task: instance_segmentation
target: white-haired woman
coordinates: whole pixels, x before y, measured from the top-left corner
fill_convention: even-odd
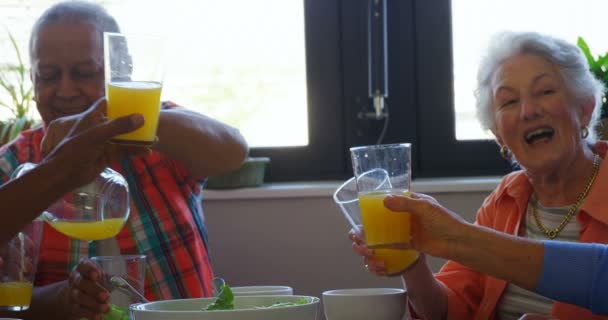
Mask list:
[[[506,32],[495,36],[479,68],[477,98],[478,115],[482,125],[493,133],[504,157],[518,163],[522,169],[507,175],[485,201],[477,213],[476,224],[520,237],[533,239],[604,243],[608,243],[608,211],[604,209],[606,189],[608,185],[608,167],[601,164],[607,149],[605,142],[596,142],[594,130],[604,89],[600,82],[590,73],[584,56],[576,46],[560,39],[532,32]],[[433,275],[423,258],[402,275],[406,283],[412,312],[425,319],[516,319],[526,313],[552,314],[560,319],[604,319],[587,309],[554,301],[527,290],[535,287],[526,283],[510,283],[449,260],[439,273]],[[460,244],[457,238],[441,237],[436,241],[430,241],[423,230],[413,230],[412,245],[424,251],[449,257]],[[354,234],[355,250],[365,257],[370,270],[382,275],[383,265],[373,260],[373,251],[368,250],[358,237]],[[507,265],[512,257],[517,256],[512,252],[500,251],[499,255],[480,257],[493,266]],[[420,200],[437,209],[449,212],[429,197],[419,196]],[[480,240],[479,246],[491,246],[495,242]],[[524,260],[539,261],[541,256],[526,256]],[[390,207],[397,211],[410,208],[406,206]],[[475,267],[481,264],[467,261],[467,265]]]

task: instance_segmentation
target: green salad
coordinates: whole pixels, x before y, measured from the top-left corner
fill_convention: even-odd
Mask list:
[[[129,320],[129,315],[127,311],[121,307],[118,306],[114,304],[110,304],[110,311],[107,313],[103,315],[102,319],[105,320]]]
[[[203,311],[222,310],[230,310],[234,309],[234,303],[233,305],[234,296],[230,287],[226,285],[222,285],[219,293],[215,301],[210,304],[206,307],[202,309]]]
[[[203,311],[222,310],[234,310],[234,296],[230,287],[226,285],[224,285],[220,288],[220,292],[215,300],[210,304],[202,309]],[[301,298],[295,302],[277,302],[271,305],[267,306],[259,306],[255,308],[257,309],[278,308],[290,306],[303,305],[309,303],[305,298]]]

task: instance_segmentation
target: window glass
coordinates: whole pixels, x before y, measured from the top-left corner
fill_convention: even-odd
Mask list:
[[[152,33],[166,35],[171,48],[164,82],[163,97],[239,128],[252,147],[308,146],[308,127],[304,21],[304,1],[292,0],[267,0],[262,2],[247,0],[173,0],[162,5],[144,0],[106,0],[97,2],[105,6],[117,19],[124,33]],[[39,1],[3,1],[0,5],[0,20],[15,36],[27,61],[27,42],[33,21],[49,6],[56,1]],[[0,56],[0,63],[14,61],[6,33],[3,29],[0,33],[1,52],[10,54]],[[11,115],[6,112],[0,116],[5,118]]]
[[[454,96],[456,120],[456,136],[458,140],[482,139],[490,137],[480,127],[475,116],[475,100],[474,95],[476,72],[481,55],[485,52],[488,40],[495,32],[506,30],[521,31],[534,31],[554,35],[576,44],[578,36],[583,37],[594,54],[604,54],[608,49],[608,38],[605,31],[605,14],[608,10],[608,1],[602,0],[559,1],[551,0],[468,0],[466,1],[452,1],[453,58],[454,62]]]

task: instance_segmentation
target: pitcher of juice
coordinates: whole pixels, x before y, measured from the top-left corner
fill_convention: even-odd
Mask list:
[[[387,275],[391,276],[400,274],[416,261],[419,255],[417,251],[390,248],[392,244],[409,243],[410,233],[410,214],[401,212],[392,212],[384,206],[383,201],[387,195],[408,195],[410,191],[411,173],[410,144],[399,144],[377,145],[350,148],[351,158],[355,175],[336,190],[334,194],[334,200],[354,229],[359,231],[363,227],[364,240],[369,248],[374,250],[374,258],[382,261],[386,264]]]
[[[93,181],[66,194],[48,207],[41,215],[41,219],[49,223],[53,228],[71,238],[89,241],[105,239],[115,236],[123,227],[130,213],[130,200],[127,182],[121,174],[109,168],[105,168]],[[13,174],[13,178],[19,177],[35,167],[34,163],[24,163],[17,168]]]

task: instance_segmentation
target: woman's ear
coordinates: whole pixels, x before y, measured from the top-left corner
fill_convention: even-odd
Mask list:
[[[497,133],[495,129],[492,129],[490,130],[495,137],[496,142],[501,146],[503,145],[503,142],[501,137]]]
[[[589,126],[590,121],[591,121],[596,102],[594,97],[590,97],[586,99],[585,98],[580,108],[579,107],[580,111],[579,113],[581,124],[586,127]]]

